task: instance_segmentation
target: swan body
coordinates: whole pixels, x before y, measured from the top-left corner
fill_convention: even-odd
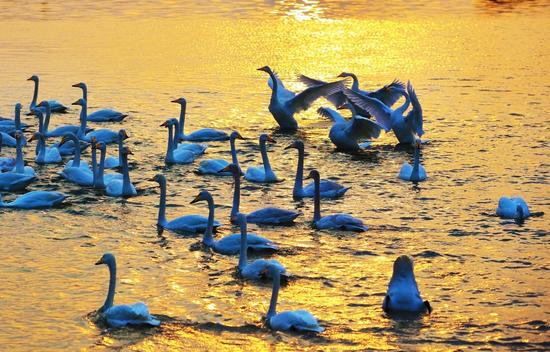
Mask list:
[[[102,142],[106,144],[116,143],[118,139],[118,132],[113,131],[108,129],[104,129],[94,130],[90,132],[87,132],[87,103],[85,99],[80,98],[71,105],[81,105],[80,121],[80,125],[78,130],[77,135],[79,139],[88,142],[95,138],[97,142]]]
[[[29,166],[25,166],[24,163],[22,143],[23,135],[21,131],[16,131],[14,136],[16,141],[16,155],[15,166],[11,172],[14,173],[23,174],[35,177],[36,174],[33,168]]]
[[[87,164],[81,164],[80,155],[80,149],[76,147],[74,159],[67,163],[64,168],[60,173],[61,176],[70,182],[75,183],[81,186],[93,186],[93,173],[90,169]],[[69,141],[72,141],[76,144],[78,143],[78,139],[76,135],[71,133],[67,133],[60,142],[62,146]]]
[[[249,213],[246,217],[248,223],[271,225],[284,225],[292,223],[302,213],[273,207],[267,207]],[[234,179],[234,191],[232,208],[230,218],[231,222],[237,222],[237,213],[239,212],[240,202],[240,170],[235,164],[231,164],[220,171],[231,172]]]
[[[281,269],[274,265],[268,265],[265,270],[272,279],[272,293],[269,308],[265,319],[268,327],[273,330],[284,331],[311,332],[320,333],[324,331],[324,328],[320,326],[316,318],[309,312],[305,310],[285,311],[286,312],[277,313],[276,309],[281,278],[280,270]]]
[[[213,198],[209,192],[205,190],[203,190],[194,198],[191,204],[201,201],[205,201],[208,203],[209,211],[207,227],[203,236],[203,244],[215,251],[221,254],[227,255],[231,255],[239,253],[241,249],[241,234],[233,234],[225,237],[219,240],[214,240],[213,237],[214,215],[214,202]],[[251,234],[250,237],[249,249],[258,251],[267,250],[275,250],[278,248],[272,242],[267,239],[257,235]]]
[[[151,180],[158,182],[160,187],[160,193],[159,208],[157,222],[158,226],[171,231],[178,232],[185,232],[192,233],[205,232],[208,227],[208,218],[200,215],[188,215],[179,217],[170,221],[167,221],[165,213],[166,213],[166,179],[162,174],[158,174]],[[219,221],[214,220],[213,227],[218,227],[222,225]]]
[[[55,147],[46,147],[46,141],[42,133],[38,132],[35,132],[32,137],[29,141],[36,139],[38,142],[37,147],[38,153],[35,158],[36,163],[40,164],[57,163],[61,163],[62,159],[59,150]]]
[[[305,153],[303,141],[295,141],[284,149],[294,148],[298,150],[298,160],[297,171],[293,191],[293,199],[301,199],[305,197],[314,197],[315,191],[315,186],[314,181],[303,187],[303,174]],[[342,186],[336,182],[327,180],[320,180],[320,194],[322,198],[337,198],[343,196],[349,188]]]
[[[94,178],[93,183],[94,188],[98,188],[101,189],[105,188],[105,185],[116,179],[123,181],[123,175],[119,173],[115,173],[105,174],[104,171],[105,167],[106,145],[101,142],[97,143],[92,143],[92,153],[93,175]],[[98,146],[100,150],[100,159],[98,166],[96,156]]]
[[[294,114],[308,109],[312,105],[314,101],[323,96],[328,96],[342,89],[343,87],[342,82],[334,82],[309,88],[298,94],[292,92],[285,88],[281,80],[269,66],[265,66],[258,69],[269,74],[270,78],[268,83],[272,90],[269,106],[269,110],[281,129],[294,131],[298,129],[298,124],[294,117]]]
[[[9,157],[0,157],[0,173],[3,172],[11,170],[14,168],[16,163],[15,158]],[[0,153],[2,146],[3,136],[0,132]]]
[[[0,132],[5,132],[3,133],[11,134],[18,130],[25,130],[29,125],[21,123],[21,119],[20,115],[22,106],[20,103],[16,103],[15,108],[14,119],[0,118]],[[0,141],[0,145],[2,144]]]
[[[348,214],[334,214],[321,217],[320,204],[320,176],[318,170],[312,170],[309,175],[309,178],[313,178],[315,186],[314,207],[313,227],[321,230],[330,229],[334,229],[348,231],[362,232],[368,230],[368,227],[363,224],[362,220],[356,218]]]
[[[109,286],[107,297],[103,306],[98,311],[99,315],[106,323],[110,327],[118,328],[130,325],[141,325],[158,326],[160,325],[160,321],[150,314],[147,307],[144,303],[140,302],[129,305],[114,305],[114,301],[116,282],[116,261],[114,255],[106,252],[99,261],[94,264],[97,265],[105,264],[108,266],[110,275]]]
[[[118,149],[118,157],[107,157],[104,162],[104,167],[107,169],[117,168],[121,166],[122,162],[122,157],[121,152],[124,146],[124,140],[128,139],[130,137],[129,136],[125,129],[122,129],[118,131],[117,139]]]
[[[427,176],[425,169],[420,163],[420,151],[419,153],[420,148],[420,144],[421,143],[417,142],[414,153],[414,161],[412,167],[409,163],[404,163],[401,168],[398,177],[406,181],[419,182],[426,180]]]
[[[527,205],[524,199],[520,197],[510,197],[512,198],[504,197],[500,197],[498,205],[496,212],[497,215],[504,218],[519,219],[521,220],[529,217],[531,214]]]
[[[395,260],[393,268],[393,272],[384,301],[382,306],[383,310],[389,313],[431,313],[432,309],[428,301],[422,301],[415,278],[412,258],[403,254]]]
[[[194,162],[197,157],[194,153],[188,150],[184,149],[178,149],[174,150],[174,121],[171,119],[169,119],[160,126],[166,127],[168,131],[168,135],[167,150],[165,158],[165,165],[180,164],[189,164]]]
[[[113,197],[129,197],[136,196],[137,192],[134,186],[131,182],[129,174],[127,155],[133,153],[125,146],[122,151],[122,180],[118,178],[112,179],[106,186],[105,190],[107,195]]]
[[[266,142],[269,141],[273,143],[277,143],[269,135],[265,134],[261,134],[259,140],[260,149],[263,163],[263,166],[253,167],[249,167],[246,172],[244,178],[249,181],[253,182],[262,183],[271,183],[280,181],[275,174],[272,169],[269,160],[266,147]]]
[[[0,173],[0,191],[18,191],[23,189],[36,179],[36,176],[32,176],[28,175],[9,172]]]
[[[206,128],[195,131],[185,136],[184,130],[186,111],[186,99],[182,97],[172,101],[174,103],[180,104],[181,107],[180,112],[180,118],[178,127],[179,129],[176,133],[175,142],[184,141],[204,142],[208,141],[224,141],[229,139],[229,135],[225,132],[220,130],[210,128]]]
[[[34,75],[27,79],[29,81],[33,81],[34,83],[34,88],[33,97],[29,107],[29,111],[30,110],[32,114],[35,107],[36,107],[38,97],[39,81],[39,77],[36,75]],[[51,112],[58,112],[62,113],[67,112],[68,108],[59,102],[55,100],[50,100],[46,101],[48,102],[51,108]]]
[[[10,203],[3,203],[0,196],[0,207],[5,207],[25,209],[49,208],[60,204],[68,196],[64,194],[59,192],[41,191],[31,191],[20,196],[15,200]]]
[[[180,126],[180,122],[175,118],[169,119],[174,126],[175,135],[173,141],[173,149],[176,151],[182,151],[184,150],[189,151],[196,155],[197,157],[201,155],[205,152],[209,145],[205,144],[196,143],[178,142],[183,139],[177,135],[181,129]]]
[[[87,116],[87,121],[92,122],[119,122],[123,120],[123,119],[129,115],[124,114],[112,109],[102,109],[96,111],[92,113]],[[84,100],[88,101],[87,90],[87,85],[81,81],[80,83],[74,84],[71,86],[82,89],[83,95]]]
[[[206,174],[220,176],[230,176],[233,175],[229,172],[221,172],[221,170],[226,167],[231,163],[223,159],[208,159],[201,162],[197,171],[200,174]],[[230,134],[230,147],[231,151],[232,163],[238,165],[238,159],[235,144],[235,139],[245,139],[237,132],[235,131]]]

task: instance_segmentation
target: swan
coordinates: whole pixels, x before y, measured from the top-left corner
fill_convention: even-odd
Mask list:
[[[393,129],[395,135],[399,142],[403,144],[414,144],[418,138],[424,134],[423,127],[423,123],[422,110],[414,89],[409,80],[407,83],[407,91],[404,88],[392,86],[387,89],[398,92],[405,97],[405,103],[401,106],[394,110],[389,107],[377,99],[362,95],[349,89],[345,89],[344,93],[348,99],[374,116],[379,124],[387,131]],[[412,102],[412,109],[405,118],[403,114]]]
[[[36,75],[32,75],[31,77],[26,80],[29,81],[33,81],[34,83],[34,88],[33,97],[29,107],[32,115],[33,111],[33,110],[36,106],[37,101],[38,97],[39,81],[39,77]],[[49,100],[50,108],[51,106],[51,111],[55,113],[56,112],[62,113],[67,112],[68,108],[59,102],[55,100]]]
[[[276,143],[276,141],[267,134],[261,134],[259,140],[260,149],[262,158],[263,166],[249,167],[246,172],[244,178],[247,180],[252,182],[265,183],[281,182],[283,180],[279,180],[271,168],[267,152],[266,145],[266,141]]]
[[[16,141],[16,159],[15,168],[13,168],[11,172],[20,174],[24,174],[30,176],[37,176],[33,168],[29,166],[25,166],[24,162],[23,153],[22,141],[23,135],[21,131],[16,131],[14,136]]]
[[[46,191],[31,191],[20,196],[16,199],[10,203],[4,203],[2,200],[0,194],[0,207],[8,207],[22,209],[27,209],[48,208],[56,206],[62,203],[64,199],[68,196],[60,192]]]
[[[301,213],[273,207],[266,207],[247,214],[247,222],[251,223],[271,225],[283,225],[292,223]],[[230,221],[234,224],[237,220],[237,213],[239,212],[240,202],[240,171],[235,164],[231,164],[220,171],[225,172],[231,172],[234,179],[234,192],[232,208],[230,217]]]
[[[175,141],[193,141],[197,142],[214,141],[224,141],[229,139],[229,135],[225,132],[220,130],[209,128],[204,128],[193,132],[187,135],[184,134],[184,130],[186,110],[186,98],[181,97],[170,102],[180,104],[181,108],[180,112],[179,129],[176,133]]]
[[[178,138],[174,137],[174,150],[177,151],[182,150],[186,150],[191,152],[197,156],[204,154],[209,145],[205,144],[195,143],[185,143],[187,142],[178,143]],[[177,132],[180,128],[180,124],[178,120],[176,118],[172,118],[170,119],[174,126],[174,130]]]
[[[92,113],[87,116],[87,121],[92,122],[120,122],[129,115],[110,109],[102,109],[96,111]],[[84,100],[88,101],[87,96],[87,87],[85,83],[82,82],[75,84],[71,86],[82,89],[83,95]]]
[[[129,305],[114,305],[114,301],[116,281],[116,263],[115,256],[110,253],[105,253],[95,265],[99,265],[104,264],[108,266],[110,275],[108,293],[105,301],[103,305],[98,311],[101,317],[110,327],[119,328],[128,325],[143,325],[158,326],[160,325],[160,321],[150,314],[147,307],[144,303],[140,302]]]
[[[334,229],[348,231],[362,232],[368,230],[368,227],[363,224],[362,220],[356,218],[348,214],[338,213],[340,214],[333,214],[321,217],[320,205],[321,201],[320,192],[320,176],[318,170],[311,170],[309,174],[308,178],[313,178],[315,186],[314,208],[313,227],[321,230],[328,229]]]
[[[80,121],[80,126],[77,133],[78,138],[87,142],[91,142],[91,138],[95,137],[98,142],[102,142],[108,144],[115,143],[118,139],[118,132],[113,131],[108,129],[101,129],[87,132],[87,101],[81,98],[71,104],[81,106]]]
[[[42,133],[47,137],[61,137],[68,133],[77,133],[80,127],[79,125],[64,125],[58,126],[53,130],[49,132],[49,126],[51,115],[51,107],[49,101],[43,101],[37,106],[40,108],[45,108],[43,109],[34,109],[35,114],[40,117],[42,110],[45,114],[44,120],[42,126]]]
[[[122,153],[122,172],[123,178],[122,180],[115,178],[109,182],[106,186],[105,190],[107,195],[113,197],[129,197],[136,196],[137,192],[134,186],[131,182],[129,174],[128,163],[128,154],[132,155],[133,154],[129,148],[123,146]]]
[[[304,149],[304,145],[302,141],[297,140],[285,148],[285,150],[292,148],[298,149],[298,162],[297,169],[293,191],[293,199],[301,199],[305,197],[314,197],[315,191],[314,181],[303,188],[303,179],[304,157],[305,152]],[[325,180],[321,180],[320,185],[320,195],[324,198],[335,198],[343,196],[350,187],[345,187],[333,181]]]
[[[247,259],[247,249],[254,249],[249,241],[249,236],[254,236],[251,234],[247,234],[247,227],[246,216],[241,213],[237,214],[237,219],[240,226],[240,230],[239,241],[240,239],[239,259],[237,269],[238,273],[242,278],[250,280],[260,280],[266,278],[264,274],[268,265],[272,265],[278,268],[280,275],[282,275],[286,278],[288,278],[285,267],[281,263],[276,260],[259,259],[249,263]],[[254,242],[253,238],[252,242]]]
[[[354,73],[342,72],[336,77],[343,78],[352,78],[353,82],[351,88],[351,90],[363,95],[378,99],[386,105],[390,107],[402,96],[399,93],[389,89],[390,86],[404,88],[404,84],[397,80],[375,91],[367,91],[359,88],[359,82],[357,77]],[[345,106],[347,101],[346,97],[342,91],[339,91],[325,98],[328,100],[337,108]],[[328,83],[323,81],[311,78],[304,75],[300,75],[299,80],[309,87],[319,86]],[[370,116],[369,112],[362,109],[358,106],[352,104],[357,111],[358,115],[366,117]]]
[[[81,148],[74,148],[74,145],[80,144],[85,142],[79,141],[78,137],[73,133],[67,133],[57,145],[57,147],[60,151],[60,154],[63,155],[63,151],[65,144],[69,144],[73,146],[74,158],[70,160],[66,163],[65,168],[75,167],[83,169],[86,171],[90,171],[90,167],[87,162],[81,159]]]
[[[496,214],[501,217],[522,220],[528,218],[531,214],[527,205],[524,199],[520,197],[501,197],[499,200],[498,206],[496,210]]]
[[[37,145],[37,149],[38,153],[35,158],[35,162],[38,164],[61,163],[62,159],[58,149],[55,147],[46,147],[46,140],[43,134],[39,132],[35,132],[29,141],[37,140],[38,141]]]
[[[2,135],[2,142],[1,140],[2,145],[9,147],[16,147],[16,142],[15,138],[4,132],[0,132],[0,135]]]
[[[0,157],[0,173],[3,172],[11,170],[15,167],[15,158],[11,157]],[[0,132],[0,153],[2,146],[3,136]]]
[[[318,114],[324,117],[330,118],[333,122],[333,125],[330,130],[329,134],[329,138],[338,149],[345,151],[356,151],[369,145],[370,145],[370,142],[359,144],[358,141],[366,139],[377,138],[379,137],[383,127],[376,122],[362,116],[357,115],[355,108],[352,104],[346,103],[352,113],[352,117],[350,120],[346,120],[343,116],[333,109],[322,107],[317,110]]]
[[[324,331],[324,328],[320,326],[316,318],[309,312],[305,310],[286,311],[277,314],[276,309],[281,279],[280,268],[274,265],[268,265],[266,269],[264,269],[264,275],[269,275],[272,279],[272,293],[269,308],[265,320],[268,327],[273,330],[286,331],[309,332],[313,332],[320,333]]]
[[[223,159],[208,159],[200,162],[199,169],[196,171],[200,174],[207,174],[221,176],[230,176],[233,175],[229,172],[219,172],[231,163]],[[233,131],[230,136],[230,146],[232,161],[233,164],[237,165],[240,169],[238,161],[236,148],[235,145],[235,140],[238,139],[244,140],[245,138],[240,135],[237,131]]]
[[[113,173],[105,174],[104,171],[105,158],[106,154],[106,146],[103,142],[95,143],[92,142],[92,153],[93,175],[94,178],[93,183],[94,188],[98,188],[101,189],[105,188],[105,184],[107,184],[116,179],[123,181],[123,175],[119,173]],[[100,159],[98,166],[96,160],[96,151],[98,147],[100,150]]]
[[[174,150],[174,125],[173,120],[169,119],[159,126],[166,127],[168,132],[167,150],[165,158],[165,165],[180,164],[188,164],[193,163],[197,156],[192,152],[188,150]]]
[[[204,233],[202,242],[206,246],[212,248],[215,252],[226,255],[231,255],[239,253],[241,249],[241,234],[234,234],[224,237],[217,241],[213,239],[214,213],[215,207],[212,195],[207,191],[203,189],[191,202],[191,204],[201,201],[205,201],[208,203],[209,211],[207,227]],[[255,251],[261,251],[276,250],[277,246],[267,239],[263,237],[254,234],[250,234],[248,248]]]
[[[26,124],[21,123],[21,119],[20,114],[22,106],[20,103],[16,103],[15,108],[14,119],[10,119],[4,118],[0,119],[0,132],[8,133],[9,134],[13,133],[17,130],[24,130],[30,126]]]
[[[121,152],[124,146],[124,140],[128,139],[130,137],[128,134],[125,129],[122,129],[118,131],[117,141],[118,147],[118,157],[107,157],[105,160],[104,167],[108,169],[120,167],[122,163],[121,162],[122,157]]]
[[[427,176],[425,169],[420,163],[420,143],[418,140],[415,145],[414,154],[414,161],[412,166],[408,163],[404,163],[401,168],[398,177],[406,181],[419,182],[426,180]]]
[[[293,115],[301,111],[306,110],[312,105],[315,100],[323,96],[329,96],[343,89],[343,85],[341,81],[333,82],[308,88],[300,93],[296,94],[286,89],[277,74],[267,65],[258,69],[259,71],[263,71],[269,74],[270,78],[268,83],[272,90],[270,102],[268,107],[270,112],[282,130],[298,130],[298,124]]]
[[[28,175],[15,173],[11,172],[0,173],[0,191],[9,191],[9,192],[22,190],[23,189],[36,179],[36,176],[32,176]]]
[[[187,215],[179,217],[168,222],[165,215],[166,207],[166,179],[162,174],[158,174],[150,181],[155,181],[159,183],[160,189],[159,212],[158,210],[157,226],[175,232],[189,232],[194,233],[207,231],[208,220],[206,217],[199,215]],[[217,227],[222,226],[220,222],[215,220],[212,227]]]
[[[413,260],[410,256],[402,255],[395,260],[393,267],[393,272],[386,295],[383,301],[382,307],[385,312],[392,313],[397,313],[401,312],[406,313],[431,313],[432,309],[430,303],[422,300],[418,288],[414,275]]]

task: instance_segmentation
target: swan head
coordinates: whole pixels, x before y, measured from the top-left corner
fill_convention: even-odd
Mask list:
[[[21,103],[17,103],[16,102],[15,107],[16,114],[21,111],[22,107]]]
[[[261,134],[259,139],[260,143],[266,143],[264,142],[268,141],[272,143],[276,143],[276,142],[272,137],[267,134]]]
[[[393,273],[392,277],[414,277],[414,265],[413,260],[410,256],[406,255],[402,255],[395,260],[393,267]]]
[[[272,71],[270,67],[266,65],[266,66],[261,67],[256,70],[267,72],[265,73],[268,73],[272,72]]]
[[[45,101],[41,101],[38,105],[35,106],[40,107],[45,107],[46,109],[50,109],[50,105],[48,101],[44,100]]]
[[[130,138],[130,137],[125,129],[120,129],[122,130],[119,130],[118,134],[119,138],[122,138],[122,140],[126,140],[126,139]]]
[[[176,99],[171,101],[173,103],[177,103],[181,105],[186,105],[186,99],[182,97]]]
[[[95,265],[99,265],[104,264],[109,265],[116,262],[115,257],[113,254],[109,253],[104,253],[100,259],[95,263]]]
[[[38,76],[37,75],[33,75],[27,79],[27,81],[31,81],[38,82],[39,80]]]
[[[122,149],[122,153],[125,155],[133,155],[133,152],[127,147],[123,147]]]
[[[168,119],[159,126],[161,127],[165,127],[167,128],[173,126],[173,122],[172,119]]]
[[[14,135],[14,137],[16,140],[20,140],[21,139],[23,135],[21,131],[19,130],[17,130]]]
[[[160,184],[166,184],[166,179],[164,175],[160,174],[156,174],[150,181],[154,181]]]
[[[106,150],[106,144],[103,142],[97,142],[96,144],[97,148],[99,148],[101,152],[105,152]]]
[[[43,134],[39,132],[35,132],[28,141],[29,142],[31,142],[35,140],[43,140],[44,138]]]
[[[516,208],[516,219],[521,221],[525,218],[525,214],[523,209],[521,205],[518,204]]]
[[[352,77],[354,74],[346,72],[344,72],[340,73],[337,77],[342,78]]]
[[[203,201],[208,201],[212,200],[212,197],[210,193],[206,190],[203,190],[199,192],[199,194],[189,203],[191,204],[198,203],[196,202]]]
[[[293,148],[300,150],[302,150],[304,149],[304,145],[302,141],[298,140],[295,141],[283,149],[287,150]]]
[[[320,179],[320,175],[318,171],[314,169],[310,171],[308,177],[307,175],[306,179],[312,179],[317,180],[315,179]]]
[[[280,269],[276,266],[273,264],[268,264],[261,272],[261,277],[270,277],[274,279],[277,277],[281,278],[280,277]]]
[[[219,170],[220,174],[222,172],[231,172],[234,176],[235,174],[239,175],[240,174],[240,170],[237,165],[233,164],[230,164],[223,168],[224,169]]]
[[[73,84],[72,87],[80,88],[82,89],[86,89],[86,84],[82,82],[78,82],[80,83]]]
[[[76,105],[85,106],[87,104],[85,99],[81,98],[77,100],[70,105]]]
[[[243,137],[239,132],[235,131],[233,131],[230,136],[230,139],[237,139],[244,140],[247,139]]]

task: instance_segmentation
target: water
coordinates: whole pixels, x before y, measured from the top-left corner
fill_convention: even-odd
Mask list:
[[[549,349],[549,295],[548,215],[529,219],[522,226],[493,216],[499,196],[521,194],[535,211],[550,212],[549,159],[549,8],[546,1],[474,1],[446,2],[434,0],[429,4],[411,2],[377,3],[324,1],[240,3],[219,1],[151,4],[144,2],[98,4],[94,2],[0,2],[0,115],[11,116],[15,102],[29,103],[33,84],[24,80],[35,72],[42,78],[40,96],[69,104],[81,96],[71,85],[82,80],[89,85],[90,110],[110,106],[131,115],[121,124],[109,124],[108,129],[127,128],[135,167],[130,173],[140,195],[125,202],[65,183],[56,173],[60,167],[34,165],[30,148],[26,156],[41,178],[29,188],[57,190],[70,194],[70,205],[47,211],[0,211],[1,226],[0,247],[0,307],[1,315],[0,346],[6,350],[190,350],[276,350]],[[157,185],[148,179],[161,171],[168,179],[168,218],[207,211],[205,204],[188,204],[202,187],[211,190],[217,203],[217,217],[225,222],[221,236],[238,230],[227,223],[232,191],[232,180],[195,176],[196,164],[163,168],[166,131],[160,125],[167,117],[178,116],[179,109],[169,101],[182,95],[188,99],[188,131],[205,126],[238,130],[251,140],[238,143],[243,167],[261,163],[255,140],[261,132],[272,132],[275,124],[267,109],[269,97],[265,74],[255,69],[268,64],[279,72],[287,86],[299,91],[298,72],[331,81],[341,71],[356,72],[363,88],[376,88],[396,78],[413,81],[424,109],[426,137],[433,141],[421,153],[430,180],[417,186],[396,179],[401,163],[412,160],[412,154],[394,149],[395,139],[391,133],[375,141],[373,149],[359,155],[337,153],[328,139],[329,122],[317,116],[314,110],[327,102],[318,101],[313,108],[297,116],[302,129],[295,135],[273,134],[278,143],[269,147],[272,164],[284,183],[265,187],[244,182],[242,211],[251,211],[266,203],[305,212],[293,228],[249,227],[279,243],[284,251],[274,256],[299,278],[281,291],[279,310],[305,308],[320,318],[327,331],[318,337],[269,332],[260,325],[269,303],[270,287],[241,282],[233,276],[237,258],[207,253],[196,246],[200,237],[182,237],[169,232],[158,235],[155,228],[158,197]],[[282,150],[296,138],[306,141],[306,168],[317,167],[322,175],[352,187],[344,199],[323,202],[323,212],[348,212],[365,220],[371,230],[362,234],[329,233],[310,230],[312,201],[295,202],[290,199],[297,152]],[[144,302],[166,321],[160,329],[103,331],[86,318],[103,303],[108,281],[107,268],[92,265],[108,250],[118,255],[117,303]],[[393,320],[382,313],[381,304],[396,256],[412,254],[421,293],[434,307],[433,314],[414,321]],[[211,143],[205,158],[229,158],[227,143]],[[51,125],[77,122],[77,108],[66,115],[54,115]]]

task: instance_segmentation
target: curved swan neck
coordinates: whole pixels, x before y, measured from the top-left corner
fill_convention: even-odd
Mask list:
[[[158,225],[164,226],[167,222],[165,215],[166,205],[166,181],[164,178],[159,181],[160,191],[159,209],[158,213],[157,224]]]
[[[179,105],[181,105],[179,122],[177,134],[179,138],[180,137],[183,138],[184,136],[184,129],[186,110],[186,102],[183,102]]]
[[[205,233],[204,232],[203,242],[209,245],[213,242],[213,232],[214,218],[214,214],[215,210],[214,201],[211,195],[208,195],[207,200],[209,210],[208,217],[207,227]]]
[[[83,99],[87,101],[88,100],[87,97],[87,86],[84,84],[81,85],[83,86],[79,87],[82,89],[83,95]]]
[[[122,191],[123,195],[129,195],[132,193],[131,186],[131,182],[129,174],[128,162],[128,158],[126,153],[123,153],[122,158],[123,163],[122,166],[123,182]]]
[[[293,191],[293,195],[295,198],[300,196],[299,195],[303,192],[303,176],[304,162],[304,158],[305,154],[303,145],[302,146],[298,148],[298,161],[297,170],[296,174],[294,187]]]
[[[267,152],[266,141],[264,140],[260,140],[260,147],[263,165],[264,165],[264,171],[266,176],[272,173],[272,169],[269,160]]]
[[[124,140],[123,136],[119,134],[118,139],[118,152],[119,166],[123,165],[122,164],[122,152],[124,144]]]
[[[321,214],[320,205],[321,201],[320,192],[320,179],[319,175],[315,175],[314,178],[314,214],[313,221],[316,222],[320,220],[321,218]]]
[[[276,315],[276,309],[278,297],[278,295],[280,287],[280,273],[277,271],[275,275],[273,275],[272,280],[273,280],[272,293],[270,301],[270,305],[267,313],[267,317],[268,319]]]
[[[46,133],[44,131],[44,116],[40,111],[36,111],[36,115],[39,121],[38,128],[38,132],[42,133]]]
[[[46,154],[46,150],[45,139],[43,135],[39,133],[38,137],[37,148],[36,147],[37,159],[43,161],[44,161]]]
[[[33,97],[30,105],[31,109],[36,106],[36,104],[38,96],[39,80],[37,79],[38,80],[34,80],[34,88]]]
[[[80,127],[78,131],[78,135],[79,139],[84,137],[86,133],[87,121],[87,103],[88,102],[84,101],[81,106],[80,121]]]
[[[358,79],[356,75],[352,73],[349,74],[353,81],[351,89],[354,91],[359,91],[359,84]]]
[[[239,213],[240,201],[240,174],[238,171],[233,173],[234,182],[234,186],[233,203],[230,217],[232,222],[236,218],[238,211]]]
[[[44,133],[47,133],[49,128],[50,121],[51,115],[51,108],[48,102],[45,105],[45,116],[44,120],[43,129]]]
[[[106,146],[102,144],[100,151],[100,159],[97,173],[98,181],[98,186],[103,188],[104,186],[104,172],[105,166],[106,150]]]
[[[414,161],[412,170],[411,175],[411,180],[417,180],[419,179],[419,175],[420,155],[420,148],[416,147],[415,146],[414,157]]]
[[[242,269],[246,266],[247,262],[247,225],[246,220],[242,220],[240,223],[241,238],[239,259],[238,268]]]
[[[21,142],[21,138],[16,138],[16,173],[24,173],[24,164],[22,147]]]
[[[405,92],[404,91],[400,93],[405,97],[405,101],[403,105],[396,109],[395,111],[399,113],[399,115],[402,115],[410,105],[410,100],[409,95]]]
[[[99,174],[97,162],[97,148],[92,145],[91,155],[92,171],[93,178],[93,182],[92,182],[94,187],[98,187],[99,185]]]
[[[278,91],[278,81],[276,76],[270,68],[267,72],[269,75],[272,81],[272,94],[271,98],[273,99],[276,99]]]
[[[114,260],[108,262],[109,273],[110,275],[108,292],[104,305],[100,308],[100,312],[103,312],[108,309],[112,307],[114,303],[115,290],[116,286],[116,263]]]
[[[174,158],[173,151],[174,132],[173,125],[170,124],[168,127],[168,140],[167,144],[166,161],[171,162],[172,162]]]
[[[231,136],[230,141],[230,147],[231,151],[232,163],[236,165],[239,170],[240,170],[236,148],[236,142],[235,137]]]

